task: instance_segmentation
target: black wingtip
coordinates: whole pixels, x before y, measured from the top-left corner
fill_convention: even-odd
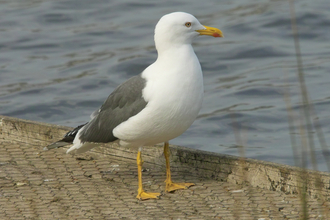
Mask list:
[[[45,151],[57,148],[66,146],[67,145],[71,144],[73,143],[62,141],[64,140],[60,140],[60,141],[55,142],[43,148],[44,152]]]
[[[45,151],[61,147],[71,144],[72,144],[74,139],[78,132],[83,126],[87,124],[87,123],[84,124],[79,126],[70,131],[65,134],[63,139],[59,141],[57,141],[43,148],[44,152]]]

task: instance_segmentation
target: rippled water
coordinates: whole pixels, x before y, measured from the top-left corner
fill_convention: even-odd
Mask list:
[[[0,1],[0,114],[27,119],[70,126],[75,126],[85,122],[93,111],[100,106],[111,91],[120,83],[132,76],[138,74],[156,58],[153,40],[154,27],[161,15],[175,11],[184,11],[194,14],[203,24],[220,28],[226,34],[224,39],[201,37],[195,41],[194,47],[202,65],[204,73],[205,93],[204,105],[197,120],[187,132],[170,143],[210,151],[235,155],[240,155],[240,140],[235,140],[235,135],[240,133],[246,156],[259,159],[292,165],[294,164],[289,132],[286,107],[283,95],[285,91],[289,91],[296,121],[299,122],[299,106],[301,98],[296,70],[296,61],[290,21],[289,2],[280,0],[243,0],[231,1],[206,0],[164,1],[158,4],[152,1],[86,0],[29,0],[21,1]],[[330,142],[329,112],[330,106],[330,3],[326,0],[302,0],[295,3],[307,87],[328,144]],[[318,169],[327,170],[320,146],[315,138]],[[299,138],[299,129],[292,136]]]

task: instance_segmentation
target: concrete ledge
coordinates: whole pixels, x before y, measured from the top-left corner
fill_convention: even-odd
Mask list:
[[[325,172],[319,172],[307,170],[303,170],[299,168],[268,162],[202,151],[171,145],[171,164],[173,168],[177,170],[192,171],[204,178],[208,178],[236,184],[248,185],[274,191],[280,191],[289,194],[299,194],[306,191],[309,196],[313,198],[320,198],[325,201],[330,201],[330,174]],[[72,128],[19,119],[5,116],[0,116],[0,139],[11,141],[40,145],[40,151],[49,143],[58,140]],[[103,145],[93,150],[94,153],[104,156],[111,155],[133,159],[136,159],[136,149],[124,148],[114,145]],[[145,147],[143,151],[143,159],[158,166],[164,166],[163,151],[162,146],[153,146],[151,147]]]

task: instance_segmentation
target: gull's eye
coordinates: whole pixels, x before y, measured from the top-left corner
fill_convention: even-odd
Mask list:
[[[187,22],[186,21],[185,26],[189,28],[190,26],[191,28],[191,22]]]

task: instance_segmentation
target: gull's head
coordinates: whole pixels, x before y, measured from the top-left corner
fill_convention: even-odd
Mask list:
[[[211,27],[204,26],[192,15],[187,13],[181,12],[175,12],[163,16],[159,21],[156,26],[155,31],[155,41],[157,49],[161,44],[169,46],[174,45],[191,44],[194,38],[200,35],[206,35],[216,37],[223,37],[222,33],[219,29]]]

